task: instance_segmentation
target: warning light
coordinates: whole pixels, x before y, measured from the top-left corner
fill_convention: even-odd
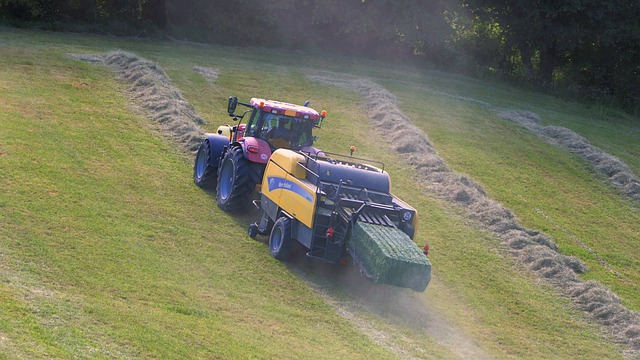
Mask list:
[[[327,231],[326,235],[327,239],[331,239],[334,235],[334,230],[331,226]]]

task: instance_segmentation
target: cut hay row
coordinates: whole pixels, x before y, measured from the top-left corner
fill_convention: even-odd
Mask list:
[[[464,208],[470,218],[477,220],[483,227],[494,233],[517,259],[525,264],[527,268],[553,285],[572,300],[576,307],[601,324],[608,327],[613,337],[628,347],[627,356],[632,357],[640,356],[640,314],[624,307],[617,296],[605,287],[594,281],[584,281],[578,275],[587,271],[585,264],[576,257],[563,255],[558,252],[558,247],[548,235],[524,227],[517,222],[513,213],[486,195],[481,186],[468,177],[453,172],[438,154],[424,133],[414,125],[398,108],[396,98],[383,87],[365,79],[350,80],[329,75],[309,75],[310,80],[356,91],[364,97],[369,118],[375,126],[389,134],[388,140],[390,147],[403,156],[415,169],[430,191]]]
[[[134,101],[148,112],[153,120],[157,122],[160,128],[167,135],[171,137],[187,150],[191,152],[196,151],[205,132],[201,127],[205,122],[202,118],[197,115],[193,106],[188,102],[177,88],[173,86],[163,69],[156,64],[131,53],[122,51],[114,51],[99,55],[82,55],[66,54],[67,57],[87,62],[98,63],[103,63],[115,69],[121,78],[131,84],[130,95]]]
[[[203,76],[211,86],[215,85],[215,83],[219,75],[219,71],[216,69],[207,67],[195,66],[194,65],[193,70],[193,71]]]
[[[497,108],[486,102],[472,98],[457,96],[441,92],[436,92],[437,94],[468,102],[474,103],[496,113],[500,118],[514,122],[526,128],[550,144],[568,149],[588,162],[599,172],[606,176],[611,184],[620,190],[622,194],[636,201],[640,201],[640,178],[633,173],[627,164],[616,157],[603,151],[599,148],[591,144],[583,137],[571,130],[560,126],[544,126],[540,125],[542,118],[537,114],[530,111]]]
[[[540,125],[541,119],[539,115],[532,112],[519,110],[507,109],[496,110],[499,117],[518,123],[546,141],[552,144],[562,146],[567,148],[593,165],[598,171],[606,176],[613,185],[621,190],[623,194],[635,200],[640,200],[640,180],[631,170],[629,166],[616,157],[605,152],[589,143],[585,138],[566,128],[557,126],[544,126]]]

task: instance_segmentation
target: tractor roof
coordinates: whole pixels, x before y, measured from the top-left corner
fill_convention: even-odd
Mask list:
[[[264,111],[291,116],[305,118],[312,120],[316,120],[320,118],[319,113],[310,107],[272,100],[268,100],[257,98],[251,98],[250,103],[253,107],[258,108]]]

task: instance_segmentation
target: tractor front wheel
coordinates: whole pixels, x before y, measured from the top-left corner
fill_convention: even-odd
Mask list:
[[[242,148],[238,146],[233,146],[227,152],[223,160],[219,171],[217,187],[217,204],[222,210],[230,212],[239,212],[249,210],[253,207],[251,203],[256,185],[262,181],[262,168],[260,164],[255,164],[248,161],[244,156]]]
[[[286,217],[280,217],[275,223],[271,231],[269,239],[269,244],[270,254],[275,258],[282,261],[287,259],[291,251],[292,246],[291,231],[291,220]]]
[[[200,145],[195,159],[194,168],[194,183],[201,188],[209,190],[211,189],[215,189],[217,184],[218,170],[217,163],[214,164],[210,141],[206,138]]]

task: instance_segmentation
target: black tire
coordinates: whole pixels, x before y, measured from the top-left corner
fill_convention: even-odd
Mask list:
[[[262,218],[258,224],[258,234],[261,235],[269,235],[273,227],[274,223],[269,217],[266,213],[263,212]]]
[[[254,223],[252,224],[250,224],[248,228],[248,234],[250,238],[255,239],[258,234],[258,225]]]
[[[275,223],[271,231],[269,239],[269,246],[270,254],[275,258],[282,261],[287,260],[292,250],[291,227],[291,220],[285,217],[280,217]]]
[[[218,169],[218,165],[216,161],[215,165],[212,160],[212,156],[210,143],[208,139],[204,139],[201,143],[197,152],[194,164],[194,183],[202,189],[213,190],[217,187]]]
[[[251,210],[253,208],[252,201],[256,185],[261,182],[262,178],[263,166],[260,164],[255,164],[248,161],[243,154],[242,148],[238,146],[234,146],[229,149],[224,158],[218,171],[217,192],[217,204],[222,210],[230,212],[239,212]]]

